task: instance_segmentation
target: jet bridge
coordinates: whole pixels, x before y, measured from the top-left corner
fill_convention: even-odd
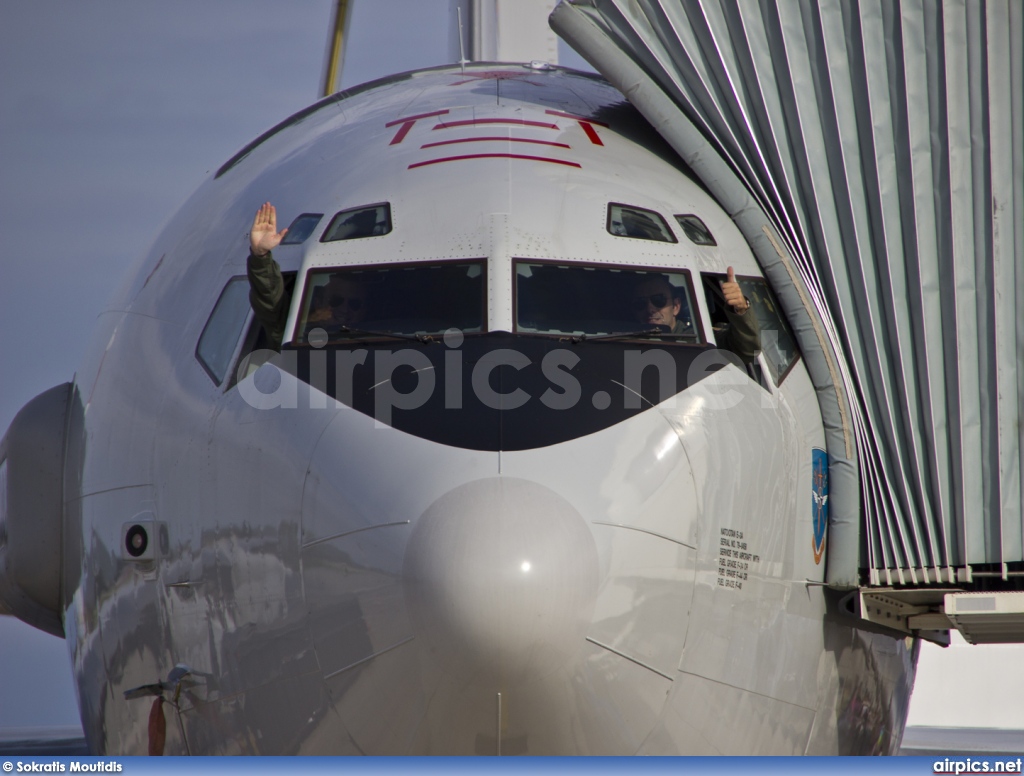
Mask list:
[[[830,470],[830,517],[827,582],[834,588],[857,589],[856,610],[865,619],[911,633],[958,627],[969,641],[1024,641],[1024,518],[1024,423],[1024,6],[1015,0],[925,2],[916,0],[730,2],[719,0],[563,0],[552,15],[551,25],[638,107],[717,197],[743,231],[793,325],[817,391],[826,431]]]

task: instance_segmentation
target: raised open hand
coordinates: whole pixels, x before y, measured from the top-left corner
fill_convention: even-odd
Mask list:
[[[250,244],[253,255],[262,256],[278,246],[288,231],[287,228],[278,233],[276,226],[276,209],[267,201],[259,209],[256,213],[250,233]]]

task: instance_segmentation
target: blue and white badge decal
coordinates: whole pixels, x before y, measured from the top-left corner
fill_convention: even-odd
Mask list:
[[[824,450],[817,448],[812,448],[812,494],[813,548],[815,563],[820,564],[824,552],[828,519],[828,456]]]

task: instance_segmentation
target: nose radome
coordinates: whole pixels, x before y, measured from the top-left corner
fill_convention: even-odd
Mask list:
[[[582,516],[570,503],[550,489],[523,479],[497,477],[471,482],[446,493],[431,505],[418,521],[409,543],[404,568],[405,591],[417,633],[436,667],[466,683],[479,686],[523,686],[548,676],[582,648],[597,592],[598,564],[595,542]]]

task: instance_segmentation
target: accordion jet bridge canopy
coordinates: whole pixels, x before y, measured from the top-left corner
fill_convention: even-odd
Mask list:
[[[649,119],[729,212],[748,240],[791,321],[816,388],[826,429],[830,469],[829,585],[860,590],[865,618],[873,596],[889,596],[905,629],[909,618],[926,615],[936,627],[959,626],[987,610],[943,598],[1024,587],[1022,416],[1024,403],[1024,6],[1011,0],[976,3],[895,1],[734,3],[717,0],[563,0],[551,16],[551,24]],[[990,608],[1010,624],[978,640],[1024,640],[1023,615],[1006,611],[1006,601]]]

